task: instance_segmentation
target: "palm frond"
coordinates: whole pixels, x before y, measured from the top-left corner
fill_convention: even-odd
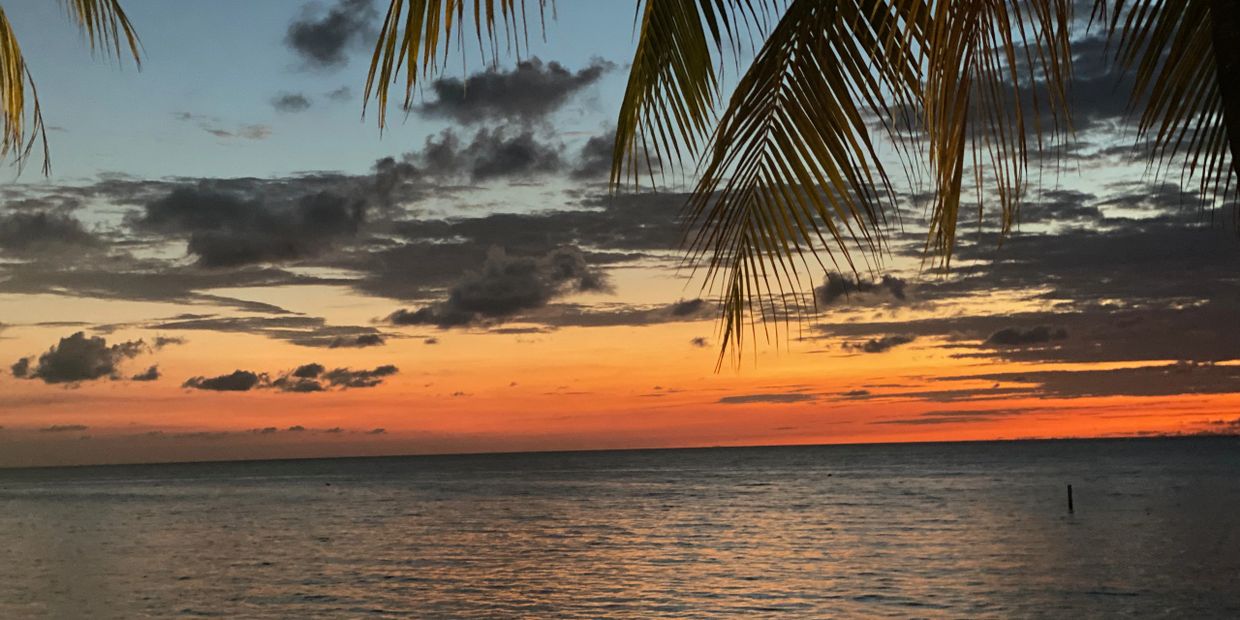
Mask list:
[[[46,131],[37,94],[20,46],[5,12],[0,7],[0,95],[3,99],[3,134],[0,138],[0,158],[12,158],[20,169],[38,143],[43,145],[44,162],[43,169],[44,174],[50,173]],[[28,85],[30,89],[30,97],[26,98]]]
[[[1237,79],[1235,32],[1220,27],[1229,17],[1234,28],[1238,7],[1229,1],[1183,0],[1176,2],[1097,0],[1094,13],[1107,21],[1112,37],[1118,36],[1117,58],[1135,77],[1132,106],[1143,106],[1137,125],[1138,138],[1150,140],[1150,163],[1160,171],[1182,158],[1182,179],[1197,178],[1202,198],[1216,204],[1225,199],[1237,178],[1236,159],[1240,145],[1240,84]],[[1218,54],[1231,54],[1230,77],[1221,71]]]
[[[72,17],[82,30],[83,35],[93,51],[102,50],[104,54],[121,58],[127,48],[137,65],[141,65],[140,43],[136,32],[121,5],[119,0],[62,0]]]
[[[924,119],[931,168],[935,176],[936,196],[930,221],[928,247],[947,269],[953,255],[966,174],[972,174],[979,221],[986,203],[994,201],[1001,210],[1001,236],[1009,233],[1026,187],[1031,147],[1041,153],[1048,137],[1054,140],[1070,129],[1066,90],[1071,77],[1069,31],[1071,8],[1070,0],[958,0],[934,3],[925,25],[927,32],[921,47],[925,72]],[[1043,107],[1049,114],[1050,126],[1043,126]]]
[[[637,6],[638,39],[626,89],[618,115],[611,181],[614,188],[626,179],[637,183],[640,170],[653,171],[665,162],[678,164],[682,169],[697,157],[702,143],[714,126],[719,89],[719,71],[730,49],[733,61],[739,62],[744,36],[764,27],[781,10],[784,0],[647,0]]]
[[[443,61],[439,50],[446,56],[455,35],[462,44],[468,27],[466,13],[467,0],[391,0],[373,54],[365,86],[364,105],[375,97],[378,123],[381,129],[385,126],[391,85],[398,83],[403,69],[404,75],[404,98],[402,107],[407,110],[411,107],[415,87],[419,79],[431,76],[438,72]],[[496,58],[499,50],[499,32],[503,32],[506,44],[520,56],[522,45],[528,46],[526,0],[473,0],[470,17],[482,56]],[[539,18],[545,17],[547,0],[538,0]]]
[[[876,255],[881,245],[881,229],[893,201],[887,176],[870,136],[865,106],[890,113],[891,102],[910,100],[917,87],[917,71],[909,35],[918,25],[902,23],[900,13],[886,0],[794,0],[772,30],[759,53],[738,84],[715,131],[687,211],[693,233],[689,241],[690,260],[705,262],[704,288],[715,289],[722,299],[722,342],[720,364],[728,351],[738,352],[744,340],[746,316],[754,336],[758,319],[778,332],[779,322],[815,302],[803,300],[811,260],[824,267],[817,250],[825,250],[834,262],[836,251],[855,270],[850,244]]]
[[[46,175],[50,173],[50,152],[37,89],[22,52],[19,42],[4,11],[0,7],[0,96],[3,100],[3,134],[0,138],[0,158],[12,158],[20,171],[36,146],[41,145],[43,160],[42,172]],[[65,5],[72,18],[80,27],[92,50],[103,49],[105,54],[121,57],[127,47],[137,64],[141,63],[140,44],[134,28],[117,0],[65,0]]]

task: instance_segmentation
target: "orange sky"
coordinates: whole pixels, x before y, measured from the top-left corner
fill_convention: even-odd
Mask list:
[[[875,355],[843,350],[841,339],[793,340],[750,347],[742,364],[715,372],[714,321],[701,319],[639,327],[562,328],[541,333],[507,334],[408,327],[378,354],[368,349],[313,350],[251,334],[179,331],[188,342],[127,361],[124,369],[137,371],[156,361],[168,380],[149,384],[121,381],[86,382],[70,387],[0,377],[4,429],[0,431],[0,465],[267,457],[732,445],[967,440],[1195,432],[1235,410],[1240,394],[1188,396],[1055,398],[986,396],[990,381],[947,381],[953,376],[1034,369],[1089,369],[1143,364],[1017,364],[956,357],[943,340],[924,339]],[[352,368],[375,366],[376,360],[400,366],[400,373],[373,389],[294,394],[265,391],[218,393],[180,388],[183,377],[225,374],[239,367],[275,374],[311,361]],[[117,322],[161,310],[137,303],[19,298],[0,299],[0,306],[59,321],[82,311],[78,303]],[[9,328],[0,344],[5,359],[37,352],[74,328],[55,325]],[[333,304],[327,291],[320,291],[299,310],[324,312],[344,322],[381,311],[340,292]],[[645,278],[621,278],[621,286],[667,288],[672,280],[656,273]],[[952,402],[936,402],[932,392],[962,388],[979,389],[978,394]],[[154,337],[145,329],[120,329],[108,335],[109,341]],[[693,346],[689,341],[704,335],[712,341],[709,347]],[[841,310],[841,322],[870,311]],[[720,402],[727,397],[748,397],[760,402]],[[845,394],[857,390],[869,391],[863,400]],[[437,336],[439,344],[425,344],[423,335]],[[631,298],[656,295],[639,288]],[[950,412],[939,417],[918,417],[927,413]],[[789,402],[761,402],[766,396]]]

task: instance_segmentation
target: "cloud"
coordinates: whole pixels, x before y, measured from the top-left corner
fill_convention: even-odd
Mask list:
[[[257,387],[265,377],[249,371],[237,370],[230,374],[213,377],[196,376],[185,381],[182,387],[202,390],[217,391],[248,391]]]
[[[398,369],[393,365],[383,365],[370,370],[353,370],[345,368],[339,368],[323,373],[322,377],[330,386],[344,389],[353,388],[365,388],[374,387],[382,383],[383,379],[397,373]]]
[[[915,337],[910,335],[889,335],[878,338],[872,339],[859,343],[844,343],[843,347],[847,350],[858,351],[865,353],[880,353],[885,352],[897,346],[909,343],[914,341]]]
[[[371,23],[377,16],[372,0],[337,0],[325,14],[308,11],[290,24],[285,39],[285,44],[300,57],[306,67],[317,69],[334,69],[343,66],[347,60],[347,51],[356,44],[365,43],[371,32]]]
[[[599,59],[593,60],[590,65],[574,73],[556,61],[545,63],[535,57],[517,64],[516,68],[506,71],[493,67],[462,80],[458,78],[440,78],[431,83],[431,90],[436,98],[414,108],[424,117],[449,119],[462,124],[470,124],[497,120],[529,123],[543,119],[558,110],[575,94],[599,80],[602,75],[613,68],[615,64]]]
[[[261,124],[250,124],[248,125],[241,125],[234,129],[227,129],[217,126],[203,126],[204,131],[218,138],[225,139],[234,139],[238,138],[252,140],[264,140],[272,135],[272,131],[269,126]]]
[[[791,403],[804,402],[816,400],[814,395],[802,393],[762,393],[760,394],[751,394],[728,396],[720,398],[717,402],[723,404],[744,404],[767,403],[777,404],[782,403]]]
[[[161,375],[157,365],[153,365],[141,373],[134,375],[130,378],[132,381],[145,382],[154,381],[159,379]]]
[[[423,173],[433,177],[454,178],[465,177],[475,181],[485,181],[503,178],[526,178],[557,173],[565,168],[560,146],[542,143],[530,129],[514,133],[504,128],[484,128],[476,131],[471,141],[466,145],[452,129],[443,130],[438,136],[428,136],[421,151],[408,154],[407,159]]]
[[[346,102],[352,99],[352,92],[349,86],[345,85],[326,93],[324,96],[328,99],[335,102]]]
[[[670,314],[675,317],[685,317],[698,315],[704,311],[707,307],[705,300],[701,298],[697,298],[689,300],[681,300],[673,304],[670,310]]]
[[[579,153],[578,163],[571,172],[572,177],[580,179],[596,179],[605,177],[610,174],[612,168],[615,142],[615,128],[613,127],[596,136],[591,136],[582,147]]]
[[[161,336],[157,336],[153,339],[152,346],[155,350],[159,350],[169,346],[186,344],[186,339],[179,337]]]
[[[40,379],[49,384],[64,383],[75,383],[105,378],[118,379],[119,363],[149,350],[143,341],[126,341],[109,346],[103,337],[87,337],[84,332],[77,332],[69,336],[60,339],[59,343],[38,357],[37,363],[32,367],[29,358],[23,358],[10,367],[14,376],[27,379]]]
[[[278,112],[291,113],[301,112],[310,108],[312,104],[311,100],[305,95],[301,93],[281,93],[272,99],[271,104]]]
[[[872,303],[877,301],[906,300],[907,280],[890,275],[883,275],[879,281],[875,282],[859,278],[853,279],[836,272],[828,272],[822,285],[814,289],[817,303],[828,306],[847,299],[856,303]]]
[[[1080,225],[1102,220],[1104,216],[1102,211],[1096,203],[1098,197],[1094,194],[1065,189],[1055,189],[1042,192],[1032,199],[1022,203],[1017,213],[1018,221],[1025,224],[1047,223]]]
[[[317,380],[310,378],[300,378],[290,375],[279,377],[272,383],[272,387],[282,392],[299,393],[305,393],[320,392],[324,391],[324,386]]]
[[[52,433],[67,432],[78,432],[88,430],[89,426],[78,424],[67,424],[63,425],[53,425],[39,429],[40,432]]]
[[[1061,340],[1066,339],[1068,335],[1066,330],[1062,328],[1055,328],[1045,325],[1041,325],[1023,330],[1017,327],[1009,327],[996,331],[986,339],[985,344],[997,346],[1019,346],[1048,343],[1054,340]]]
[[[398,310],[387,317],[387,321],[396,325],[433,325],[443,328],[456,327],[509,318],[522,312],[543,307],[554,298],[574,292],[601,291],[610,290],[605,275],[589,266],[578,248],[561,247],[541,257],[509,256],[502,248],[493,248],[479,271],[467,274],[449,289],[446,300],[414,310]]]
[[[43,211],[33,212],[23,212],[19,211],[0,216],[0,253],[21,256],[31,256],[62,253],[87,250],[100,247],[103,243],[97,236],[86,230],[78,219],[66,214]]]
[[[298,378],[316,378],[325,371],[325,367],[317,363],[311,363],[297,367],[292,373],[292,376]]]
[[[348,389],[373,388],[383,383],[384,379],[398,373],[398,368],[393,365],[382,365],[370,370],[362,369],[336,368],[328,371],[322,364],[310,363],[298,367],[292,371],[282,375],[270,382],[270,387],[280,391],[299,393],[321,392],[333,389],[343,390]]]
[[[382,335],[375,333],[369,333],[353,336],[344,336],[333,338],[328,345],[329,348],[360,348],[385,345],[385,341]]]
[[[708,339],[704,337],[695,337],[690,340],[690,344],[695,347],[701,348],[705,348],[710,346]]]
[[[925,412],[915,417],[886,419],[871,421],[870,424],[881,425],[908,425],[913,426],[983,422],[1045,410],[1038,408],[1004,408],[998,409],[935,410]]]
[[[1079,398],[1103,396],[1170,396],[1186,394],[1216,394],[1236,392],[1240,386],[1240,366],[1181,361],[1173,364],[1112,369],[1064,370],[994,373],[944,378],[945,381],[974,380],[1017,383],[1027,395],[1042,398]]]
[[[131,225],[138,230],[184,236],[188,238],[187,252],[197,257],[200,267],[229,267],[268,262],[281,262],[318,255],[334,243],[355,234],[365,215],[365,203],[326,191],[305,195],[287,204],[274,205],[203,187],[179,187],[162,198],[146,204],[142,212],[128,218]]]
[[[328,348],[358,348],[384,345],[384,337],[375,328],[366,326],[329,326],[323,318],[298,315],[294,316],[267,316],[219,317],[212,315],[193,315],[152,322],[146,327],[159,330],[198,330],[253,334],[289,342],[298,346]]]

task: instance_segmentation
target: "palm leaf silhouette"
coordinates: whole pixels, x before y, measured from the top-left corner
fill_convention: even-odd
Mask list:
[[[0,132],[0,157],[11,157],[20,169],[28,159],[37,145],[41,145],[44,174],[50,174],[50,157],[45,126],[36,86],[8,17],[0,7],[0,96],[3,100],[3,127]],[[136,33],[118,0],[63,0],[63,4],[70,17],[80,28],[92,51],[119,58],[127,49],[140,66],[140,44]]]

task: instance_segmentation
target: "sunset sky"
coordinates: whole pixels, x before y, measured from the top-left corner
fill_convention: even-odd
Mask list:
[[[8,172],[0,210],[0,466],[234,458],[808,443],[918,441],[1217,432],[1239,429],[1240,251],[1228,206],[1214,213],[1178,175],[1147,171],[1126,112],[1127,83],[1109,64],[1098,35],[1077,32],[1074,138],[1023,204],[1018,231],[999,244],[996,212],[969,210],[950,274],[923,268],[927,186],[898,176],[900,219],[890,228],[891,254],[857,273],[812,273],[818,311],[764,339],[748,340],[740,363],[716,369],[719,341],[715,295],[682,266],[677,218],[691,170],[672,172],[658,191],[607,192],[611,134],[633,42],[631,5],[608,1],[559,2],[544,41],[533,31],[521,66],[511,55],[490,69],[468,45],[383,133],[362,112],[362,89],[381,8],[368,0],[170,3],[159,0],[125,0],[145,51],[142,67],[92,56],[56,2],[6,4],[38,86],[52,150],[52,175]]]

